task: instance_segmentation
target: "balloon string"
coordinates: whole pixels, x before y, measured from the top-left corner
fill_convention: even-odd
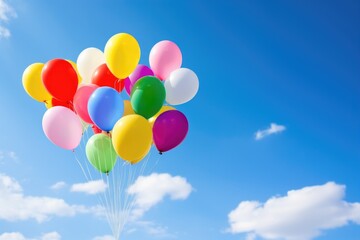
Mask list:
[[[104,205],[105,211],[107,216],[110,227],[113,233],[112,221],[113,223],[113,216],[111,213],[109,205],[110,205],[107,194],[107,189],[105,189],[105,190],[102,194],[104,201],[105,204]],[[99,151],[95,152],[97,153],[92,153],[97,155],[93,155],[97,161],[99,168],[100,166],[99,172],[102,182],[105,182],[108,186],[108,183],[104,181],[104,178],[102,172],[104,170],[101,165],[100,162],[102,158]]]
[[[120,234],[119,224],[118,224],[120,220],[119,212],[119,208],[116,200],[121,197],[120,196],[117,198],[117,189],[115,175],[114,171],[112,171],[112,177],[113,193],[112,191],[113,199],[114,210],[115,220],[114,224],[115,236],[114,234],[115,239],[118,239]],[[112,148],[111,134],[109,132],[109,139],[110,139],[108,147],[111,154],[110,153],[110,156],[112,160],[114,156],[116,160],[116,153],[113,152],[115,151],[112,151],[113,146]],[[115,167],[117,163],[115,160],[115,164],[114,167]],[[115,156],[112,155],[115,154]],[[110,186],[109,187],[110,189]]]
[[[154,165],[150,167],[150,159],[152,155],[152,151],[151,150],[144,160],[137,164],[130,164],[129,162],[125,161],[121,164],[117,162],[121,160],[119,157],[115,162],[114,169],[106,175],[100,172],[100,177],[107,185],[106,191],[102,192],[102,194],[98,194],[98,200],[101,206],[104,207],[105,215],[111,229],[113,236],[116,240],[120,239],[121,234],[125,228],[128,221],[133,212],[133,210],[137,203],[134,195],[127,192],[128,188],[134,183],[136,179],[150,169],[152,171],[158,164],[160,157],[157,157]],[[89,167],[90,163],[86,160],[85,162],[86,167],[82,165],[77,155],[75,149],[73,153],[87,181],[94,181]],[[98,152],[93,156],[98,158],[97,159],[99,167],[104,166],[106,170],[110,168],[109,163],[105,158],[106,154],[102,152]],[[102,146],[105,150],[105,146],[112,148],[111,140],[108,144]],[[83,138],[83,145],[85,145],[85,138],[89,133],[86,131]],[[109,156],[113,157],[113,151]],[[99,165],[101,161],[104,165]],[[105,144],[105,142],[100,143]],[[108,175],[112,174],[112,176]]]
[[[88,176],[87,176],[85,171],[80,161],[79,162],[79,158],[77,157],[75,149],[72,151],[77,162],[82,171],[84,176],[88,182],[90,181]],[[98,203],[102,206],[104,206],[104,205],[99,197],[98,196],[98,201],[101,203]],[[110,221],[109,216],[106,212],[106,218],[110,225]]]
[[[103,161],[105,164],[105,169],[102,169],[102,171],[106,170],[106,175],[105,180],[106,178],[106,182],[107,188],[106,186],[105,194],[107,193],[107,197],[108,205],[109,212],[111,212],[111,220],[112,222],[111,227],[114,237],[115,235],[115,231],[116,231],[114,227],[115,217],[115,211],[113,206],[113,202],[111,200],[111,190],[109,181],[109,177],[108,173],[110,166],[106,166],[108,165],[108,159],[105,159],[106,156],[104,152],[101,153],[103,153],[101,158],[100,160],[100,155],[98,159],[99,163],[99,166],[101,166],[99,161]],[[106,147],[104,142],[101,142],[101,149],[105,149],[106,152]],[[102,177],[104,175],[100,173]],[[99,151],[98,154],[100,154]]]
[[[149,172],[149,173],[153,172],[156,167],[157,167],[159,162],[163,155],[164,154],[159,154],[156,158],[155,164],[154,164]]]
[[[107,209],[105,201],[108,199],[104,198],[107,196],[105,195],[103,195],[104,199],[100,196],[102,195],[97,194],[97,200],[100,206],[102,206],[105,211],[105,216],[110,225],[111,225],[111,221],[109,212]],[[77,156],[76,155],[76,159],[79,165],[82,170],[85,177],[88,182],[91,180],[92,182],[94,179],[89,168],[89,163],[85,158],[85,164],[88,174],[88,176],[86,173],[83,166],[79,160]],[[89,135],[87,130],[86,129],[85,134],[87,139],[89,139]],[[85,137],[83,137],[83,144],[85,147]],[[74,154],[76,154],[75,150],[74,149]]]

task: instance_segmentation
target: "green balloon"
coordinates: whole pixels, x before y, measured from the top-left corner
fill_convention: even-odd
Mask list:
[[[131,96],[131,104],[134,111],[145,118],[148,119],[155,115],[161,108],[164,102],[166,93],[165,94],[165,89],[162,83],[158,78],[151,76],[145,76],[138,80],[135,84],[132,89]]]
[[[104,134],[100,133],[101,134],[96,134],[91,137],[88,141],[86,145],[86,154],[87,158],[92,165],[94,167],[99,171],[105,173],[107,173],[111,171],[116,163],[117,157],[116,153],[113,147],[111,138]]]

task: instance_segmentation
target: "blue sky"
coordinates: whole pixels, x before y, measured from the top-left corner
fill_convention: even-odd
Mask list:
[[[76,59],[80,52],[89,46],[103,49],[107,40],[116,33],[127,32],[137,37],[142,53],[140,62],[148,65],[148,57],[151,47],[160,40],[168,39],[177,43],[183,54],[183,66],[196,72],[200,80],[200,90],[193,100],[178,107],[188,118],[190,125],[189,133],[182,145],[161,157],[153,172],[167,175],[171,182],[172,177],[179,176],[186,182],[179,188],[190,185],[192,190],[181,199],[175,199],[167,192],[124,232],[123,239],[135,240],[140,239],[290,239],[298,234],[299,239],[315,239],[313,231],[320,231],[316,239],[356,239],[360,234],[360,176],[360,39],[360,3],[356,1],[202,1],[48,1],[0,0],[0,29],[8,29],[0,38],[0,101],[1,107],[0,170],[2,182],[0,189],[8,194],[18,194],[20,184],[23,199],[45,197],[64,200],[68,206],[79,205],[90,207],[97,204],[96,196],[70,191],[72,184],[86,182],[72,153],[59,148],[48,141],[42,131],[41,120],[46,109],[43,104],[33,101],[24,91],[21,82],[22,71],[31,63],[47,61],[54,58]],[[74,216],[61,216],[57,213],[45,213],[47,220],[39,222],[29,213],[22,219],[6,212],[3,206],[21,210],[21,206],[12,205],[3,198],[0,203],[0,235],[5,239],[90,239],[111,234],[109,227],[104,219],[91,213],[80,213],[75,210]],[[266,202],[272,197],[273,203],[249,208],[246,201]],[[273,122],[273,128],[262,139],[256,139],[256,133],[270,128]],[[50,187],[61,180],[67,184],[55,191]],[[154,150],[149,161],[155,162],[159,159]],[[18,234],[16,238],[6,238],[6,233]],[[306,202],[310,208],[301,209]],[[338,210],[331,214],[329,208]],[[250,225],[247,230],[242,224]]]

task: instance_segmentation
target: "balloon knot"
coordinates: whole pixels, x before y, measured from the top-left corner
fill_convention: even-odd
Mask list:
[[[163,152],[159,151],[159,154],[162,155],[163,155]]]

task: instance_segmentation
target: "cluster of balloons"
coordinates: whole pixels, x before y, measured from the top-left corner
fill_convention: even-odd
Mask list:
[[[107,41],[104,52],[96,48],[87,48],[79,54],[76,63],[66,59],[53,59],[44,64],[40,63],[33,63],[25,69],[22,80],[25,91],[33,98],[40,102],[44,102],[47,108],[42,121],[43,130],[48,139],[56,145],[65,149],[73,150],[79,145],[83,135],[84,126],[91,125],[95,134],[88,139],[86,146],[86,155],[91,164],[100,171],[106,173],[112,170],[116,162],[116,155],[132,164],[140,162],[148,153],[153,143],[160,153],[168,151],[179,145],[187,135],[188,129],[188,122],[185,115],[170,105],[178,105],[190,101],[197,93],[199,86],[199,82],[195,73],[187,68],[181,68],[182,60],[182,53],[176,44],[167,40],[161,41],[154,45],[150,52],[149,59],[150,67],[139,63],[140,57],[140,47],[137,41],[132,35],[125,33],[120,33],[113,36]],[[121,93],[125,89],[131,100],[124,100]]]

